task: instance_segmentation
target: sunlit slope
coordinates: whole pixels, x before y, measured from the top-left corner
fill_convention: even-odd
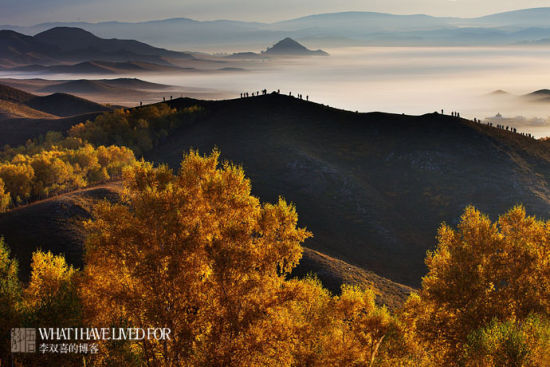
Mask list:
[[[335,294],[339,293],[342,284],[365,285],[374,287],[377,292],[377,298],[378,302],[384,304],[393,310],[401,307],[413,289],[380,276],[374,273],[319,252],[306,247],[299,265],[293,272],[294,276],[303,277],[312,274],[319,278],[325,287]]]
[[[194,125],[185,127],[173,134],[169,140],[145,158],[177,167],[184,151],[194,147],[206,153],[217,146],[224,158],[243,165],[252,182],[254,193],[267,201],[274,201],[280,194],[296,204],[302,225],[306,225],[316,236],[306,242],[307,246],[405,284],[417,286],[425,273],[424,260],[426,250],[434,248],[436,231],[441,222],[456,223],[465,206],[473,204],[483,211],[495,216],[522,202],[529,212],[545,217],[548,212],[550,200],[547,178],[550,173],[550,154],[545,144],[526,137],[456,118],[432,114],[417,117],[379,113],[361,114],[334,109],[281,95],[269,95],[260,97],[214,102],[180,99],[172,101],[173,106],[203,105],[207,113]]]

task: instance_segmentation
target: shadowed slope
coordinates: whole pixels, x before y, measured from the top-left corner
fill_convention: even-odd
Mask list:
[[[51,251],[56,254],[64,254],[70,264],[80,267],[82,263],[83,244],[85,236],[82,226],[82,221],[90,217],[90,209],[94,202],[107,198],[111,200],[119,200],[120,184],[109,184],[81,190],[51,198],[13,209],[6,213],[0,214],[0,236],[4,236],[13,254],[20,263],[20,274],[23,279],[29,279],[30,265],[33,251],[40,248],[44,251]]]
[[[550,177],[550,152],[546,144],[529,138],[457,118],[432,114],[417,117],[379,113],[359,114],[330,108],[281,95],[269,95],[260,97],[214,102],[180,99],[172,101],[172,105],[180,108],[196,104],[204,106],[207,113],[192,126],[183,128],[145,158],[178,166],[182,153],[193,147],[207,153],[214,147],[220,148],[224,158],[243,165],[252,182],[254,192],[264,200],[273,201],[280,195],[297,204],[301,225],[306,225],[316,236],[305,245],[327,254],[344,260],[398,282],[416,287],[425,273],[424,259],[426,251],[434,247],[436,231],[442,221],[455,224],[466,205],[473,204],[494,217],[516,204],[523,203],[529,212],[545,217],[550,207],[550,192],[546,177]]]

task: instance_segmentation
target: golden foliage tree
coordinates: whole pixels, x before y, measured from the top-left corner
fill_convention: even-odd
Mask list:
[[[9,193],[5,191],[5,186],[3,181],[0,177],[0,213],[2,213],[6,211],[9,207],[11,203],[11,197]]]
[[[96,148],[89,144],[70,138],[65,140],[57,141],[57,145],[28,148],[34,154],[27,154],[23,151],[15,154],[4,151],[7,160],[0,163],[0,179],[3,183],[0,187],[0,211],[5,210],[10,203],[15,205],[47,197],[64,192],[115,179],[120,179],[124,168],[135,164],[135,158],[133,153],[129,148],[113,146],[100,146]],[[50,139],[43,144],[51,144]]]
[[[16,260],[11,258],[9,250],[2,237],[0,237],[0,363],[7,365],[10,355],[10,329],[14,327],[18,327],[21,320],[19,307],[21,300],[22,290],[22,286],[18,278],[18,264]]]
[[[433,353],[444,357],[441,362],[447,365],[456,364],[471,333],[489,325],[493,320],[519,322],[534,313],[548,317],[550,313],[550,223],[527,216],[523,207],[515,207],[499,218],[498,223],[493,223],[484,215],[472,207],[467,207],[456,230],[444,225],[439,229],[437,250],[427,255],[426,263],[430,272],[423,279],[421,291],[407,302],[409,318],[426,342],[433,347]]]
[[[34,172],[31,166],[25,163],[18,164],[8,163],[0,163],[0,178],[4,181],[5,189],[10,194],[13,202],[16,203],[30,199],[32,192],[32,181],[34,176]]]
[[[27,314],[27,322],[34,327],[72,327],[80,325],[81,314],[76,282],[77,272],[72,266],[67,264],[64,257],[59,255],[54,255],[50,252],[37,251],[33,253],[31,268],[31,278],[23,293],[23,305]]]
[[[122,109],[103,113],[93,121],[77,124],[70,129],[69,136],[82,139],[96,145],[108,145],[113,144],[130,147],[138,157],[150,150],[168,136],[169,132],[185,124],[192,123],[202,111],[201,107],[194,106],[183,109],[179,111],[164,104],[158,104],[128,110]]]
[[[168,342],[143,341],[138,347],[139,353],[148,365],[208,365],[212,366],[249,365],[287,365],[291,357],[288,340],[292,338],[284,305],[293,300],[292,288],[286,285],[285,278],[301,257],[300,243],[310,235],[306,230],[297,228],[297,215],[294,207],[280,199],[277,204],[262,204],[250,194],[251,187],[241,168],[225,163],[219,168],[218,151],[205,158],[192,151],[182,162],[177,176],[164,166],[157,168],[145,163],[128,170],[125,175],[125,202],[121,204],[101,203],[94,214],[96,219],[86,224],[90,234],[86,249],[85,286],[81,290],[89,321],[98,324],[114,324],[127,323],[144,327],[167,327],[177,331]]]
[[[550,365],[550,320],[535,314],[521,321],[500,321],[494,320],[489,325],[470,334],[467,341],[461,363],[466,367],[542,367]]]

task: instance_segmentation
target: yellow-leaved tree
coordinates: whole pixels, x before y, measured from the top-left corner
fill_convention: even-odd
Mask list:
[[[7,192],[5,190],[5,186],[3,181],[0,177],[0,213],[6,212],[11,203],[11,195]]]
[[[18,278],[18,262],[10,257],[10,252],[3,238],[0,236],[0,365],[7,365],[10,359],[10,328],[19,327],[21,320],[19,307],[21,300],[22,286]]]
[[[96,208],[93,220],[86,223],[90,234],[87,242],[83,285],[80,289],[88,323],[92,325],[127,325],[143,327],[164,327],[173,330],[169,341],[144,340],[126,348],[146,365],[271,366],[291,365],[293,356],[294,335],[288,309],[296,299],[296,289],[285,281],[285,277],[299,261],[302,251],[300,244],[311,234],[304,229],[297,227],[297,214],[294,207],[281,199],[275,204],[262,204],[251,193],[251,185],[241,168],[228,163],[218,164],[219,153],[215,151],[209,156],[202,157],[195,151],[185,157],[177,174],[164,166],[154,168],[151,164],[143,163],[126,171],[124,177],[125,190],[122,203],[102,203]],[[109,353],[109,345],[104,345],[104,353],[98,363],[111,364],[121,360],[113,353]]]
[[[77,271],[71,266],[67,264],[65,258],[60,255],[54,255],[50,252],[35,251],[32,256],[31,269],[31,278],[23,293],[23,305],[27,315],[27,323],[34,327],[76,327],[81,325],[81,309],[77,289]]]
[[[535,315],[543,319],[550,317],[550,223],[526,215],[524,208],[519,206],[510,210],[495,223],[471,206],[466,209],[456,230],[444,225],[439,229],[437,250],[428,254],[426,261],[429,271],[423,279],[421,291],[409,299],[405,316],[406,321],[415,327],[424,341],[432,350],[432,354],[441,358],[439,363],[450,366],[457,365],[464,360],[466,345],[472,342],[472,334],[482,335],[499,327],[489,328],[492,322],[516,325]],[[543,366],[541,356],[532,366]],[[486,348],[487,351],[498,351],[498,348]]]

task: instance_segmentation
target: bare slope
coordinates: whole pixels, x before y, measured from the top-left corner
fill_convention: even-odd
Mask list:
[[[19,260],[22,279],[28,279],[32,254],[37,249],[65,255],[69,263],[78,266],[82,266],[82,255],[84,236],[82,221],[90,217],[90,209],[94,202],[108,198],[112,200],[118,200],[120,187],[116,184],[109,184],[86,189],[36,202],[29,205],[14,209],[7,213],[0,214],[0,235],[4,236],[14,256]]]

